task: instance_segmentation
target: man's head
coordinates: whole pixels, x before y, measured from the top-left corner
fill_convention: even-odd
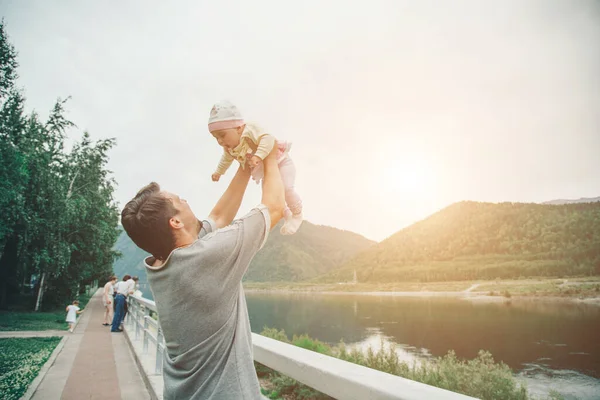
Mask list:
[[[123,277],[123,281],[127,281],[127,280],[131,279],[131,276],[127,274]]]
[[[174,194],[162,190],[157,183],[153,182],[140,190],[133,199],[126,204],[121,214],[121,222],[128,235],[138,247],[150,253],[158,260],[165,260],[173,249],[182,245],[188,244],[192,238],[196,238],[201,227],[201,223],[196,217],[185,200]]]
[[[118,279],[115,275],[111,275],[109,278],[109,282],[115,283]]]
[[[78,306],[79,305],[79,301],[78,300],[74,300],[73,302],[73,306],[74,305]]]

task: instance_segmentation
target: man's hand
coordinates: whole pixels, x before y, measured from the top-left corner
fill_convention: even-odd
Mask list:
[[[215,182],[219,181],[221,175],[217,173],[213,173],[211,177],[213,182]]]
[[[258,166],[259,163],[262,162],[262,159],[259,157],[255,155],[253,155],[249,161],[250,168],[252,168],[252,169]]]

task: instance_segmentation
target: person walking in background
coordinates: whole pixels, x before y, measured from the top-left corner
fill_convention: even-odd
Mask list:
[[[114,286],[117,281],[117,277],[113,275],[114,276],[110,276],[109,281],[104,285],[103,298],[103,303],[105,310],[104,317],[103,326],[109,326],[112,321],[113,314]]]
[[[72,305],[68,305],[66,308],[67,315],[66,317],[66,321],[69,325],[69,332],[73,333],[74,326],[76,322],[77,315],[83,313],[84,311],[79,308],[79,301],[75,300]]]
[[[136,287],[139,280],[139,276],[134,276],[127,280],[126,282],[127,286],[125,296],[126,296],[126,300],[124,304],[124,309],[123,316],[121,320],[121,326],[125,318],[128,312],[128,303],[127,298],[128,300],[129,295],[133,295],[135,292]]]
[[[114,288],[116,294],[115,297],[115,310],[112,322],[111,332],[122,332],[120,326],[123,320],[125,313],[125,305],[128,294],[129,294],[131,285],[128,281],[131,280],[131,276],[127,274],[123,278],[123,280],[117,283]]]

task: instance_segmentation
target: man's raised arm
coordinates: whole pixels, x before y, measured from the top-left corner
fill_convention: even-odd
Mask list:
[[[250,178],[250,173],[249,168],[244,169],[240,166],[234,177],[225,192],[219,200],[208,216],[216,223],[216,230],[230,224],[238,211]]]
[[[277,148],[276,144],[270,154],[263,160],[264,172],[264,176],[262,186],[262,204],[268,208],[271,221],[271,229],[277,224],[282,217],[285,207],[284,187],[282,181],[276,156],[277,156]]]

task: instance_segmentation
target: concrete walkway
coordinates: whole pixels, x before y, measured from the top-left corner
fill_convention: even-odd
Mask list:
[[[73,400],[90,399],[115,400],[119,399],[136,400],[145,400],[150,398],[126,340],[122,333],[110,333],[110,327],[102,326],[104,309],[101,299],[101,289],[90,300],[73,333],[61,332],[67,339],[63,348],[34,393],[32,400],[51,400],[56,399]]]

